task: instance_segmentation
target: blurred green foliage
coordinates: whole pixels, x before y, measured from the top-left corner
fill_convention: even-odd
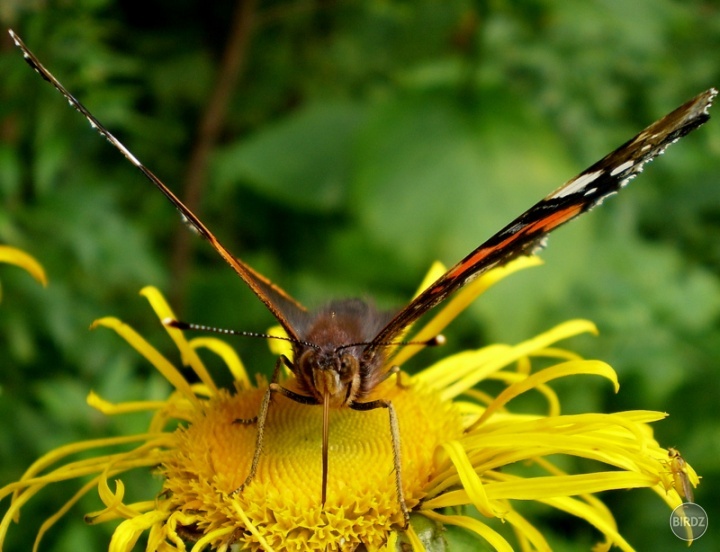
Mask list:
[[[433,259],[451,264],[531,204],[680,103],[720,81],[720,4],[715,0],[494,1],[448,0],[285,0],[248,3],[255,18],[239,74],[210,155],[198,211],[206,223],[230,249],[312,307],[331,297],[371,295],[382,305],[399,305],[408,299]],[[137,291],[151,283],[170,293],[183,319],[260,332],[274,321],[224,262],[199,240],[193,240],[191,254],[172,260],[180,225],[173,207],[25,64],[7,36],[0,41],[0,242],[23,248],[44,263],[51,285],[44,290],[18,269],[0,266],[3,294],[0,313],[0,484],[15,480],[36,457],[56,446],[77,440],[145,429],[145,417],[103,418],[84,404],[90,388],[113,401],[164,397],[168,386],[113,333],[87,330],[91,321],[106,314],[123,318],[176,360],[173,348]],[[671,149],[620,195],[551,238],[544,267],[516,275],[483,297],[448,330],[449,348],[476,347],[491,341],[518,341],[574,316],[594,320],[602,333],[569,344],[582,354],[607,360],[618,370],[622,387],[616,397],[605,383],[579,377],[559,386],[566,411],[656,409],[672,415],[656,428],[661,444],[677,447],[704,478],[695,498],[718,521],[720,506],[713,498],[720,482],[720,377],[720,107],[712,122]],[[237,3],[152,0],[140,4],[119,0],[49,0],[45,2],[5,2],[0,10],[3,27],[13,27],[53,73],[181,197],[190,157],[198,148],[199,125],[219,78]],[[648,490],[605,495],[627,539],[641,550],[684,546],[667,529],[668,510]],[[48,536],[43,550],[101,550],[107,544],[110,527],[84,528],[81,514],[100,506],[94,494],[81,502]],[[41,520],[59,507],[77,487],[69,483],[47,489],[23,510],[22,524],[12,528],[6,550],[26,550]],[[598,537],[588,526],[531,504],[529,509],[557,550],[588,549]],[[251,370],[268,372],[274,362],[262,343],[238,341],[236,345]],[[718,550],[718,536],[708,533],[693,550]],[[149,482],[140,479],[129,491],[140,497]]]

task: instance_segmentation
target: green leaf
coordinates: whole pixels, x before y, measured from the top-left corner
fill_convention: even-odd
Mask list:
[[[342,206],[347,194],[347,185],[352,164],[352,151],[358,128],[365,117],[366,108],[352,103],[334,102],[310,106],[244,140],[235,143],[219,151],[214,160],[214,175],[220,186],[245,185],[267,196],[298,209],[315,210],[331,210]]]

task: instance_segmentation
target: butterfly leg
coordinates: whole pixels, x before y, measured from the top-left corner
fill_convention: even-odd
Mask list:
[[[292,370],[292,364],[288,358],[283,355],[277,359],[278,360],[274,369],[269,390],[275,392],[279,386],[277,384],[279,377],[279,371],[281,364],[284,364]],[[240,418],[233,420],[233,423],[244,425],[249,425],[257,423],[260,419],[257,415],[251,418]],[[265,396],[261,405],[261,413],[267,396],[267,391]],[[268,408],[269,406],[269,399],[268,400]]]
[[[396,375],[396,386],[402,389],[407,389],[411,387],[411,384],[403,382],[403,376],[406,375],[400,368],[399,366],[392,366],[388,372],[386,377],[390,377],[392,374]]]
[[[363,403],[354,403],[350,404],[350,408],[357,411],[367,411],[379,408],[385,408],[388,410],[393,452],[394,469],[395,475],[397,496],[403,515],[405,523],[404,527],[407,528],[410,520],[410,513],[406,504],[402,485],[401,462],[401,454],[399,424],[395,410],[391,402],[382,399]]]
[[[385,381],[394,375],[396,376],[396,385],[402,389],[406,389],[410,387],[410,384],[404,383],[402,378],[403,374],[399,366],[392,366],[384,375],[381,379],[378,380],[377,385]]]
[[[242,492],[251,482],[254,479],[262,452],[264,437],[264,431],[270,404],[272,399],[272,395],[277,392],[297,402],[305,404],[318,404],[314,398],[300,395],[284,388],[278,384],[280,370],[283,364],[292,369],[292,362],[282,354],[278,359],[276,363],[268,390],[264,394],[259,413],[255,418],[247,419],[235,419],[234,423],[248,424],[257,422],[257,432],[255,449],[249,473],[244,482],[230,494],[237,494]]]
[[[279,375],[282,364],[286,364],[290,361],[283,355],[277,360],[268,390],[264,394],[259,413],[256,417],[249,419],[237,419],[232,423],[249,424],[257,422],[257,432],[255,449],[251,465],[250,471],[244,482],[236,489],[231,493],[234,495],[242,492],[244,489],[254,478],[262,451],[265,425],[273,392],[279,378]]]

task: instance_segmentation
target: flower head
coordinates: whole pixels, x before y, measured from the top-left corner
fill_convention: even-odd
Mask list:
[[[258,427],[254,422],[268,385],[262,378],[252,385],[238,356],[224,341],[205,337],[187,340],[180,330],[167,328],[186,365],[193,370],[193,383],[129,326],[114,318],[103,318],[93,325],[112,328],[160,371],[176,390],[164,401],[111,404],[91,392],[88,403],[107,415],[148,410],[153,415],[146,433],[71,444],[51,452],[32,465],[19,481],[0,488],[0,499],[12,494],[12,502],[0,525],[0,545],[9,526],[27,500],[50,483],[89,475],[90,480],[40,529],[36,549],[43,534],[84,494],[96,488],[105,507],[86,516],[89,524],[121,519],[109,546],[112,552],[130,551],[143,534],[147,534],[147,550],[352,550],[358,548],[394,550],[398,538],[406,539],[416,551],[423,547],[412,523],[406,529],[395,477],[390,423],[386,409],[361,412],[342,407],[331,411],[328,490],[325,504],[321,504],[322,409],[275,396],[265,427],[264,443],[254,480],[240,491],[253,461]],[[605,537],[602,546],[633,550],[619,533],[612,515],[594,494],[605,490],[650,487],[673,508],[682,502],[677,489],[699,481],[684,459],[681,467],[653,438],[649,424],[665,417],[662,413],[641,411],[563,415],[550,381],[583,374],[605,377],[617,389],[616,373],[606,364],[556,347],[558,341],[596,328],[589,322],[578,320],[565,323],[517,345],[496,344],[451,355],[411,377],[403,373],[380,384],[373,397],[391,401],[397,415],[403,497],[413,513],[438,523],[464,526],[499,550],[513,550],[493,520],[508,523],[522,548],[549,549],[541,531],[516,508],[521,501],[536,501],[587,521]],[[460,292],[415,336],[419,341],[437,335],[460,311],[491,284],[518,269],[537,264],[535,258],[523,258],[485,275]],[[162,492],[141,502],[127,503],[121,475],[134,468],[154,469],[162,478]],[[236,382],[232,390],[218,388],[196,352],[204,348],[222,357]],[[553,462],[560,454],[594,460],[607,468],[589,473],[565,473]],[[529,392],[539,393],[548,404],[541,413],[513,413],[510,401]],[[157,290],[148,287],[142,291],[161,320],[174,315]],[[124,449],[119,452],[71,461],[69,455],[112,445]],[[419,348],[398,347],[391,361],[402,366]],[[490,381],[503,387],[496,396],[475,387]],[[474,506],[477,514],[447,513],[468,506]],[[286,374],[285,386],[292,388],[292,379]],[[428,282],[442,269],[436,266]]]

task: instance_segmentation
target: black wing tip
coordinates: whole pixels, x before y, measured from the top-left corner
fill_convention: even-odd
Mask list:
[[[704,124],[710,117],[709,110],[718,94],[718,90],[713,86],[693,98],[674,112],[675,113],[685,112],[687,121],[694,121],[696,126]]]
[[[22,40],[16,32],[12,29],[8,29],[8,33],[12,39],[15,45],[22,50],[24,55],[27,57],[27,48]]]
[[[23,52],[24,56],[27,57],[27,52],[26,54],[27,49],[24,43],[21,38],[17,35],[13,29],[8,29],[8,33],[12,39],[16,47],[20,48]]]
[[[712,87],[707,90],[699,95],[697,99],[701,99],[705,102],[704,109],[705,113],[711,107],[714,100],[718,94],[718,90],[714,87]]]
[[[700,95],[699,98],[702,102],[702,113],[707,121],[710,117],[709,110],[718,94],[718,90],[716,88],[712,87]]]

